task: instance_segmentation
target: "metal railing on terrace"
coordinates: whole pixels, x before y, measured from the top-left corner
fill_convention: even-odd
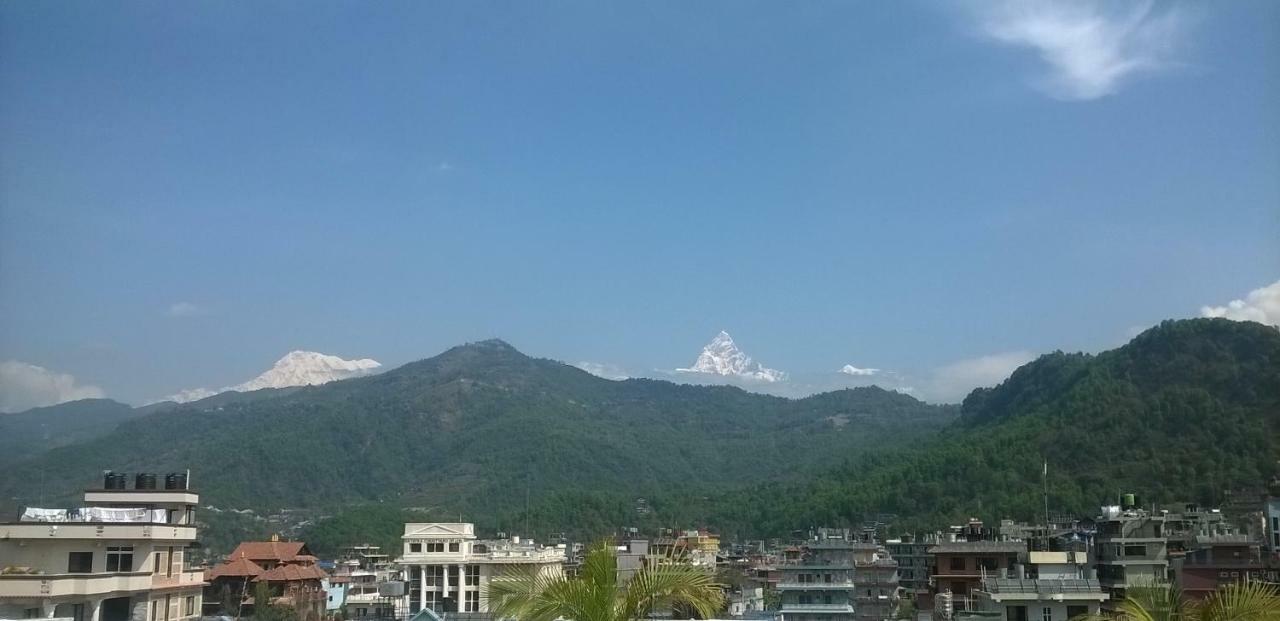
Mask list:
[[[982,581],[982,590],[991,593],[1043,593],[1048,594],[1071,593],[1089,593],[1102,591],[1099,581],[1094,579],[1046,579],[1042,580],[1030,579],[1015,579],[1000,578]]]

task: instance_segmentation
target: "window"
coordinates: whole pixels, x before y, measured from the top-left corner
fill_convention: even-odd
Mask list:
[[[443,566],[436,565],[434,566],[427,566],[424,571],[425,585],[429,587],[433,587],[443,584]]]
[[[449,552],[459,552],[460,548],[460,544],[457,542],[450,542],[448,545]]]
[[[441,612],[441,595],[439,592],[429,591],[426,594],[425,606],[437,612]]]
[[[133,571],[133,546],[108,546],[106,556],[106,571],[111,572],[128,572]]]
[[[1042,607],[1042,621],[1052,621],[1052,608],[1048,607]]]
[[[1006,611],[1006,619],[1009,621],[1027,621],[1027,611],[1026,606],[1007,606]]]
[[[480,567],[477,565],[467,565],[465,571],[465,586],[479,586],[480,571]]]
[[[426,542],[426,551],[429,553],[437,553],[444,552],[444,542]]]
[[[954,571],[961,571],[965,570],[966,566],[965,559],[964,557],[950,557],[950,569]]]
[[[164,572],[166,564],[168,564],[166,554],[164,551],[157,551],[154,555],[154,561],[153,574],[159,575]]]
[[[414,553],[418,553],[422,552],[422,544],[417,542],[409,544],[409,552]]]
[[[158,600],[152,600],[150,603],[150,621],[159,621],[158,604]]]
[[[25,608],[24,611],[24,618],[29,619],[34,619],[40,616],[40,608]]]
[[[195,614],[195,596],[188,596],[185,598],[184,611],[184,616],[191,616]]]
[[[92,566],[93,552],[70,552],[68,558],[68,573],[88,573],[92,572]]]
[[[1130,556],[1141,557],[1146,555],[1146,546],[1141,544],[1124,545],[1124,556],[1128,557]]]
[[[166,576],[172,576],[172,562],[168,562],[166,565]],[[169,545],[168,549],[168,554],[167,559],[174,559],[174,547],[170,546]]]
[[[479,591],[465,591],[464,610],[466,612],[479,612]]]
[[[1067,618],[1072,619],[1089,613],[1088,606],[1077,605],[1067,605]]]
[[[996,571],[998,564],[996,558],[980,558],[979,561],[979,566],[982,570],[989,571]]]

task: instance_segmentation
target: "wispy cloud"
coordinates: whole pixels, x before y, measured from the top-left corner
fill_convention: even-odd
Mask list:
[[[436,169],[437,173],[446,173],[451,172],[456,169],[450,162],[446,161],[442,161],[437,164]]]
[[[73,375],[51,371],[43,367],[14,360],[0,362],[0,412],[16,412],[35,407],[46,406],[80,399],[104,397],[104,391],[97,386],[78,383]]]
[[[183,301],[172,303],[166,310],[166,314],[171,317],[193,317],[209,314],[209,309],[191,302]]]
[[[927,396],[932,400],[940,402],[960,402],[973,388],[995,386],[1009,377],[1014,370],[1034,359],[1037,355],[1028,351],[1012,351],[992,354],[958,361],[936,369],[929,383]]]
[[[1033,50],[1047,66],[1048,73],[1035,79],[1035,85],[1051,96],[1066,100],[1092,100],[1114,93],[1126,82],[1138,75],[1160,73],[1179,65],[1173,56],[1181,45],[1192,20],[1181,6],[1167,6],[1158,10],[1151,1],[1121,2],[1038,0],[1010,1],[973,2],[968,4],[983,36],[1003,44]]]
[[[605,379],[616,380],[622,380],[629,379],[629,375],[621,368],[615,364],[585,361],[581,361],[573,365],[591,374]]]
[[[879,374],[882,370],[875,368],[864,368],[856,367],[847,363],[838,371],[841,373],[853,376],[873,376]]]
[[[1205,317],[1220,317],[1240,321],[1253,321],[1274,326],[1280,326],[1280,281],[1249,292],[1244,299],[1236,299],[1223,306],[1205,306],[1201,308],[1201,315]]]

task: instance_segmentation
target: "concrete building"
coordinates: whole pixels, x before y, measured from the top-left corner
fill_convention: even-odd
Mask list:
[[[1246,581],[1265,581],[1272,577],[1267,572],[1260,553],[1261,544],[1244,534],[1220,532],[1218,533],[1197,535],[1190,543],[1191,549],[1179,558],[1172,561],[1170,570],[1184,597],[1188,599],[1203,599],[1220,587],[1232,583]]]
[[[1122,601],[1128,588],[1163,583],[1169,581],[1167,542],[1165,536],[1164,515],[1150,513],[1134,506],[1131,501],[1125,508],[1118,506],[1105,506],[1097,519],[1094,546],[1098,579],[1113,601]]]
[[[1264,508],[1264,519],[1266,526],[1265,531],[1266,535],[1267,547],[1271,558],[1276,561],[1280,561],[1280,497],[1272,497],[1267,499]]]
[[[198,618],[201,613],[203,572],[189,568],[187,547],[196,541],[195,511],[199,496],[187,488],[187,475],[168,475],[160,489],[153,474],[137,475],[134,489],[126,489],[125,476],[113,473],[106,475],[103,488],[84,492],[84,507],[73,509],[26,508],[19,520],[0,524],[0,618],[66,618],[75,621],[175,621]]]
[[[784,554],[785,561],[777,567],[780,577],[776,587],[780,595],[781,621],[855,621],[854,601],[856,585],[854,579],[855,565],[854,542],[849,539],[847,530],[821,529],[810,536],[810,541],[790,554]]]
[[[887,541],[885,547],[888,553],[898,564],[899,585],[909,597],[928,592],[930,578],[935,573],[934,558],[927,550],[937,544],[937,539],[928,537],[917,540],[914,536],[906,535],[900,539]]]
[[[955,615],[957,621],[973,618],[998,619],[1002,621],[1067,621],[1081,615],[1098,613],[1102,604],[1108,597],[1097,580],[1091,577],[1092,570],[1085,552],[1059,552],[1033,551],[1028,553],[1027,563],[1014,565],[1006,574],[983,578],[978,589],[972,593],[973,606],[968,611]]]
[[[405,571],[407,583],[405,605],[411,616],[427,608],[437,613],[488,612],[487,591],[491,581],[501,579],[506,572],[521,568],[540,573],[561,573],[565,559],[565,547],[538,546],[532,541],[523,541],[518,537],[499,540],[478,540],[474,533],[474,525],[470,523],[407,523],[402,537],[403,553],[396,563]]]
[[[1027,552],[1025,542],[978,541],[965,541],[941,542],[927,550],[934,558],[935,571],[931,588],[934,619],[950,619],[957,613],[969,610],[974,607],[973,593],[979,590],[984,579],[1005,575]]]

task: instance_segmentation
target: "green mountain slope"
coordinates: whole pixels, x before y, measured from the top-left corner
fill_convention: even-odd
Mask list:
[[[882,451],[859,458],[805,485],[772,484],[727,494],[698,505],[695,498],[676,505],[733,533],[776,534],[809,524],[859,522],[864,514],[897,513],[900,527],[940,528],[970,516],[1032,518],[1043,512],[1041,471],[1047,460],[1051,510],[1087,514],[1124,491],[1137,493],[1148,502],[1223,503],[1227,489],[1259,487],[1280,472],[1280,331],[1259,324],[1213,319],[1168,321],[1141,334],[1124,347],[1097,355],[1053,353],[1023,366],[997,388],[976,390],[963,402],[961,418],[933,438],[909,450]]]
[[[54,450],[20,464],[0,486],[0,498],[31,495],[31,472],[42,472],[46,492],[73,492],[95,482],[93,476],[105,467],[128,472],[190,470],[204,502],[226,507],[331,507],[373,501],[477,513],[522,508],[527,495],[536,498],[573,489],[609,489],[635,496],[673,489],[709,490],[767,480],[785,480],[799,473],[834,465],[872,446],[924,436],[955,417],[956,407],[926,405],[908,396],[873,388],[840,391],[801,400],[786,400],[722,386],[690,386],[650,380],[607,381],[559,362],[529,358],[499,340],[454,348],[440,355],[381,374],[208,407],[178,407],[127,422],[108,435]]]
[[[0,463],[12,462],[33,456],[54,448],[68,445],[98,437],[110,433],[119,423],[142,414],[129,406],[109,399],[85,399],[52,406],[35,408],[14,414],[0,414]]]

